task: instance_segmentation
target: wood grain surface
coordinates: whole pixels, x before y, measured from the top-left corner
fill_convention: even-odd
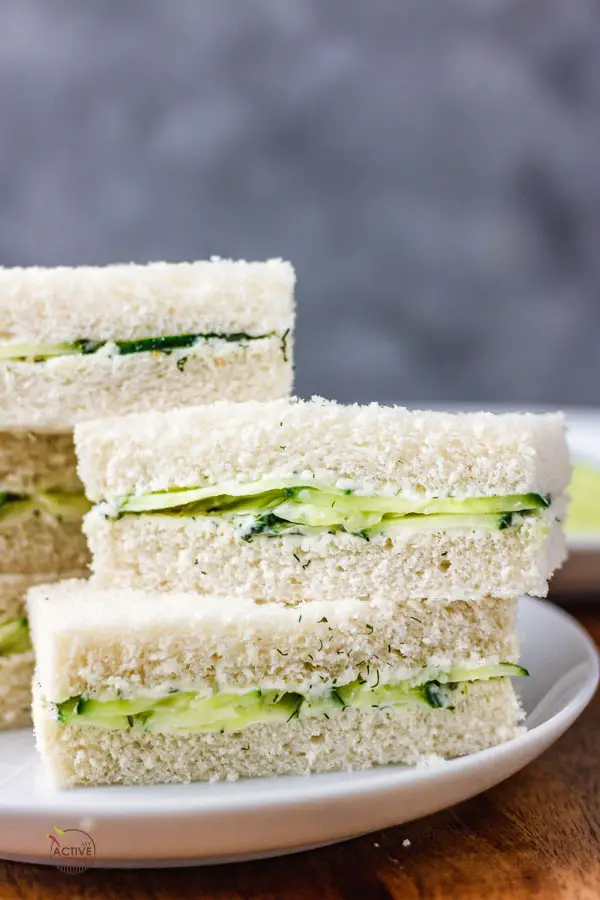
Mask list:
[[[141,898],[217,898],[221,900],[311,900],[476,900],[521,900],[528,897],[543,900],[600,900],[600,697],[599,693],[572,729],[549,751],[503,784],[471,800],[425,819],[324,849],[276,859],[208,868],[201,867],[165,870],[95,870],[76,876],[64,875],[49,867],[0,862],[0,898],[24,898],[28,900],[80,898],[126,900]],[[600,604],[571,609],[589,630],[600,646]]]

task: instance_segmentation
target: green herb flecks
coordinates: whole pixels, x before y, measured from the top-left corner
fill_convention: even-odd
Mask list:
[[[513,524],[513,520],[514,514],[511,512],[507,512],[499,516],[498,523],[498,530],[505,530],[509,528]]]
[[[290,328],[287,328],[284,332],[281,338],[281,351],[284,362],[288,363],[287,344],[288,339],[290,332]]]
[[[282,530],[287,528],[289,523],[273,514],[268,513],[257,517],[251,525],[243,530],[240,536],[244,541],[250,541],[255,535],[275,535],[281,533]]]
[[[437,681],[432,681],[425,684],[422,689],[424,697],[428,703],[432,708],[455,709],[451,702],[450,691],[450,685],[441,686]]]

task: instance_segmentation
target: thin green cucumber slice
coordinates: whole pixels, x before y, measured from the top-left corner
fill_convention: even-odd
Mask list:
[[[8,341],[0,344],[0,361],[32,361],[39,362],[47,359],[64,356],[93,354],[108,344],[113,345],[119,355],[130,355],[135,353],[152,352],[169,353],[174,350],[190,348],[204,341],[217,340],[232,343],[243,343],[275,336],[275,331],[265,334],[253,335],[243,332],[208,332],[195,334],[162,336],[126,341],[115,341],[82,339],[69,342],[48,343],[31,341]]]
[[[546,508],[550,499],[534,493],[518,495],[460,499],[454,498],[438,498],[422,499],[403,497],[365,496],[317,483],[307,486],[305,481],[292,479],[263,479],[257,482],[245,484],[232,483],[201,488],[172,489],[122,498],[116,505],[118,512],[154,512],[171,509],[183,511],[187,505],[205,503],[207,512],[235,512],[236,500],[249,497],[262,498],[274,509],[279,498],[278,516],[294,523],[310,525],[326,525],[342,523],[346,520],[362,516],[371,517],[373,521],[384,516],[457,514],[466,515],[488,515]]]
[[[10,620],[0,625],[0,656],[4,656],[12,654],[25,652],[31,649],[31,643],[28,624],[28,620],[25,616],[16,619]]]
[[[61,356],[81,354],[81,350],[75,344],[66,342],[55,343],[17,342],[7,342],[0,345],[0,361],[15,360],[25,360],[42,359]]]
[[[305,695],[292,691],[261,690],[257,689],[240,693],[218,692],[208,696],[186,692],[176,692],[161,698],[142,697],[129,700],[99,700],[77,697],[56,705],[60,722],[108,728],[131,728],[154,732],[186,733],[196,731],[238,730],[258,722],[287,722],[297,718],[339,713],[349,707],[359,709],[407,709],[417,707],[452,710],[457,691],[462,691],[468,682],[512,675],[527,675],[526,669],[515,664],[504,663],[495,666],[450,670],[420,684],[404,681],[393,684],[366,684],[364,677],[342,686],[330,684],[317,691],[310,691]]]
[[[32,496],[32,502],[36,507],[44,510],[54,517],[74,521],[81,519],[92,506],[83,493],[66,493],[58,491],[41,491]]]
[[[430,515],[445,514],[479,515],[547,508],[550,502],[548,498],[536,493],[515,495],[468,498],[427,498],[421,499],[399,495],[395,496],[365,496],[354,493],[349,495],[344,493],[332,494],[327,491],[311,487],[299,489],[294,499],[300,503],[326,509],[343,514],[354,514],[358,512],[387,514],[400,516],[408,514]]]

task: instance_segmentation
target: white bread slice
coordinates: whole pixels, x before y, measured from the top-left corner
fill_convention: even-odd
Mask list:
[[[288,396],[292,387],[293,340],[288,335],[284,347],[280,336],[240,343],[212,340],[167,353],[145,352],[128,355],[111,355],[110,346],[90,355],[59,356],[40,363],[0,362],[0,421],[5,428],[66,429],[85,419],[125,414],[141,410],[169,410],[175,404],[183,406],[197,402],[201,398],[208,402],[226,396],[233,400],[268,399]]]
[[[98,591],[88,582],[64,581],[57,584],[34,587],[28,593],[30,627],[37,658],[38,676],[45,698],[58,703],[80,694],[164,695],[171,690],[243,690],[255,687],[304,690],[336,677],[341,685],[359,677],[368,662],[373,679],[377,669],[381,681],[415,678],[422,683],[425,666],[439,671],[516,661],[515,603],[484,598],[475,603],[433,603],[427,600],[390,602],[377,606],[365,601],[341,599],[335,604],[316,602],[295,608],[226,597],[206,597],[177,593],[165,595],[123,590]]]
[[[34,723],[38,747],[48,774],[60,786],[111,784],[142,784],[294,774],[368,768],[378,764],[397,763],[415,764],[430,759],[432,755],[449,758],[475,752],[511,739],[519,733],[520,708],[510,681],[506,678],[470,684],[454,709],[413,709],[403,714],[381,710],[365,711],[346,709],[328,718],[302,719],[275,724],[256,724],[237,732],[174,735],[137,733],[61,724],[56,718],[53,707],[44,700],[39,687],[34,687]]]
[[[28,494],[38,490],[59,489],[67,493],[84,491],[76,471],[76,459],[72,432],[60,433],[35,432],[24,430],[0,430],[0,491]],[[0,409],[0,428],[2,428],[5,414],[5,409]],[[13,398],[12,403],[23,404],[23,396]]]
[[[220,518],[170,516],[157,514],[125,515],[119,519],[106,519],[98,506],[86,515],[83,526],[92,552],[94,580],[100,587],[127,587],[171,591],[175,585],[179,590],[251,596],[288,604],[317,599],[337,602],[340,597],[369,597],[375,601],[389,598],[472,599],[487,595],[511,599],[524,593],[546,596],[549,577],[566,557],[565,539],[560,524],[554,521],[554,510],[543,511],[507,529],[490,531],[458,527],[439,532],[404,529],[366,541],[358,536],[342,532],[314,536],[258,535],[250,541],[243,540],[232,524]]]
[[[295,276],[292,265],[281,260],[254,262],[215,259],[186,263],[155,262],[147,265],[121,264],[102,267],[0,268],[0,334],[4,340],[56,343],[82,339],[101,340],[130,340],[181,334],[218,333],[245,333],[259,335],[293,329]]]
[[[48,513],[37,510],[33,510],[21,516],[0,521],[0,574],[18,574],[29,575],[43,573],[67,572],[77,570],[85,570],[89,563],[89,553],[86,541],[81,528],[81,520],[60,520]]]
[[[367,493],[404,493],[421,498],[425,495],[464,497],[519,494],[534,492],[558,497],[565,491],[570,475],[563,417],[558,414],[458,414],[412,411],[397,407],[343,405],[315,398],[311,401],[282,400],[236,404],[224,401],[165,413],[154,412],[82,424],[74,432],[81,477],[91,500],[114,500],[124,495],[180,487],[212,485],[229,481],[251,482],[264,477],[310,475]]]
[[[31,687],[34,668],[34,655],[32,650],[22,653],[0,656],[0,731],[25,727],[31,723]]]

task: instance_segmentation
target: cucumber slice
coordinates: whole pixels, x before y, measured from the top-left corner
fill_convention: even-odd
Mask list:
[[[391,685],[380,685],[373,687],[366,685],[359,685],[355,683],[339,689],[339,693],[346,705],[360,709],[381,708],[407,709],[422,706],[429,706],[442,705],[442,703],[434,704],[430,698],[431,685],[435,682],[429,682],[424,685],[415,687],[408,682]]]
[[[551,501],[549,497],[534,493],[529,494],[464,499],[460,500],[449,499],[445,500],[438,500],[428,503],[425,508],[419,511],[425,514],[438,513],[487,514],[506,512],[520,512],[530,510],[549,508]]]
[[[342,525],[349,531],[356,532],[365,530],[380,522],[383,514],[376,512],[367,513],[355,510],[344,514],[328,505],[323,507],[289,501],[274,507],[274,513],[280,518],[294,524],[306,525],[312,527],[325,527],[337,525]]]
[[[240,343],[263,339],[274,336],[275,332],[271,332],[267,334],[253,335],[241,332],[237,333],[208,332],[199,334],[166,336],[142,339],[131,341],[116,341],[119,355],[127,355],[140,352],[157,352],[168,353],[176,349],[189,348],[203,341],[212,340],[218,340],[230,343]]]
[[[56,705],[57,718],[61,723],[66,724],[93,726],[105,729],[126,729],[132,727],[133,716],[124,714],[117,714],[114,704],[128,701],[107,701],[107,702],[88,700],[80,696],[76,696]],[[107,709],[102,708],[106,705]]]
[[[39,510],[60,519],[71,521],[79,521],[92,506],[82,493],[65,493],[58,491],[41,491],[28,495],[22,495],[7,493],[0,493],[0,521],[11,520],[27,515],[34,510]]]
[[[228,508],[247,498],[255,498],[256,504],[263,498],[272,499],[281,502],[285,499],[285,488],[280,486],[280,482],[268,482],[260,487],[256,485],[240,485],[240,492],[233,493],[235,486],[229,486],[225,489],[219,490],[214,487],[200,488],[176,489],[123,498],[117,505],[119,512],[154,512],[163,510],[184,508],[192,504],[203,503],[208,511],[218,507]]]
[[[363,681],[356,681],[336,688],[337,694],[341,699],[344,706],[357,706],[363,695],[366,695],[366,691],[369,690],[368,686],[365,686]]]
[[[60,356],[81,354],[81,351],[75,343],[69,343],[65,342],[53,344],[48,343],[22,342],[8,342],[0,345],[0,360],[38,360]]]
[[[58,718],[62,723],[88,725],[104,728],[130,728],[157,733],[187,733],[197,731],[239,730],[257,722],[290,722],[293,718],[341,713],[347,708],[368,709],[374,708],[399,710],[417,707],[452,710],[454,697],[464,683],[478,680],[528,674],[524,668],[515,664],[503,663],[496,666],[451,670],[421,684],[405,681],[394,684],[367,684],[362,678],[342,686],[331,684],[318,692],[312,691],[305,695],[292,691],[254,690],[241,693],[219,692],[207,696],[186,692],[176,692],[160,699],[145,697],[128,700],[97,700],[90,698],[75,697],[57,705]]]
[[[132,728],[136,725],[136,718],[133,716],[121,716],[117,715],[111,716],[98,715],[97,713],[89,713],[84,716],[76,715],[72,716],[66,720],[68,724],[91,726],[106,730],[124,730]],[[64,718],[59,719],[64,722]]]
[[[257,534],[274,535],[290,529],[282,523],[301,528],[333,528],[368,537],[402,527],[442,530],[455,526],[471,529],[501,530],[514,524],[513,515],[547,507],[550,500],[537,494],[460,499],[452,498],[417,499],[398,496],[392,497],[364,496],[316,482],[308,486],[303,479],[263,479],[250,484],[231,484],[199,488],[175,489],[126,497],[117,503],[113,514],[159,512],[180,515],[199,515],[232,517],[254,514],[256,521],[242,523],[241,537],[248,539]],[[269,511],[274,518],[264,518]]]
[[[493,515],[487,516],[433,515],[429,516],[411,515],[400,517],[386,517],[376,524],[364,529],[357,527],[362,520],[348,521],[345,525],[313,526],[300,524],[279,519],[275,513],[253,517],[249,515],[231,517],[239,531],[240,537],[245,540],[249,540],[258,535],[272,536],[287,535],[318,536],[327,531],[331,533],[340,531],[357,538],[368,540],[382,536],[394,536],[409,531],[421,531],[440,532],[448,530],[489,531],[501,530],[508,527],[504,517]],[[511,524],[516,526],[520,520],[516,519]]]
[[[300,503],[330,510],[339,515],[355,514],[359,512],[367,512],[384,514],[388,513],[403,514],[415,511],[415,504],[420,503],[412,498],[404,498],[400,496],[365,496],[354,493],[348,494],[342,491],[333,491],[328,487],[322,490],[311,487],[301,488],[297,493],[295,499]]]
[[[501,530],[502,517],[495,514],[491,515],[410,515],[399,517],[387,517],[369,530],[369,536],[374,537],[381,534],[392,535],[408,530],[440,532],[452,529],[465,529],[470,531],[477,530],[492,531]]]
[[[81,519],[90,509],[91,505],[83,493],[71,494],[64,493],[57,491],[46,491],[44,492],[39,492],[32,496],[32,503],[37,507],[47,512],[56,518],[74,521]]]
[[[34,509],[35,505],[29,497],[23,495],[9,494],[2,494],[0,502],[0,521],[4,522],[9,519],[15,519],[26,515]]]
[[[71,342],[45,343],[10,341],[0,345],[0,360],[27,361],[39,362],[54,357],[73,355],[88,355],[96,352],[109,343],[114,345],[119,356],[142,352],[154,352],[169,353],[174,350],[188,348],[206,340],[219,340],[231,343],[243,343],[275,336],[275,332],[257,335],[252,335],[245,333],[229,333],[209,332],[200,334],[153,337],[131,341],[114,341],[82,339]]]
[[[86,698],[73,698],[58,705],[58,717],[61,722],[69,724],[79,723],[108,729],[121,728],[134,728],[157,733],[230,730],[235,730],[259,721],[287,721],[298,713],[303,700],[301,695],[290,692],[264,692],[253,690],[242,694],[218,693],[208,696],[197,695],[191,692],[177,692],[160,699],[144,697],[130,700],[97,700]]]
[[[92,717],[96,719],[107,718],[124,717],[136,715],[141,712],[145,712],[153,708],[156,704],[156,700],[147,697],[130,700],[116,700],[100,701],[92,699],[80,699],[77,711],[77,715],[83,717]]]
[[[27,617],[21,617],[21,618],[10,620],[0,626],[0,656],[4,656],[12,654],[25,652],[31,649],[31,644]]]
[[[122,498],[117,504],[119,512],[147,512],[182,508],[188,505],[203,502],[207,508],[216,509],[222,507],[227,509],[243,499],[255,498],[257,503],[264,498],[269,501],[276,500],[279,504],[295,494],[302,487],[306,485],[306,480],[293,478],[277,479],[266,478],[252,483],[240,483],[232,482],[201,488],[176,488],[137,495],[132,495]]]
[[[56,705],[57,719],[64,724],[70,724],[78,715],[77,711],[80,703],[81,703],[81,697],[77,696],[57,704]]]
[[[207,704],[191,707],[185,712],[179,712],[174,715],[157,709],[145,722],[145,730],[160,733],[171,731],[190,732],[199,731],[238,730],[258,722],[288,721],[296,715],[302,702],[300,695],[290,693],[282,694],[277,702],[268,702],[268,696],[261,696],[259,692],[252,692],[252,702],[243,695],[232,695],[237,698],[220,706]]]
[[[526,677],[530,675],[527,669],[517,664],[507,663],[501,663],[495,666],[479,667],[471,670],[454,668],[447,673],[437,677],[438,682],[458,682],[488,680],[493,678],[502,677]]]
[[[475,515],[514,512],[549,507],[549,500],[536,493],[518,495],[459,499],[455,498],[432,498],[420,500],[399,495],[391,497],[383,496],[365,496],[357,494],[333,494],[311,488],[303,488],[297,492],[296,498],[298,502],[335,511],[341,514],[372,513],[376,512],[398,516],[409,514],[429,515],[450,514]]]

